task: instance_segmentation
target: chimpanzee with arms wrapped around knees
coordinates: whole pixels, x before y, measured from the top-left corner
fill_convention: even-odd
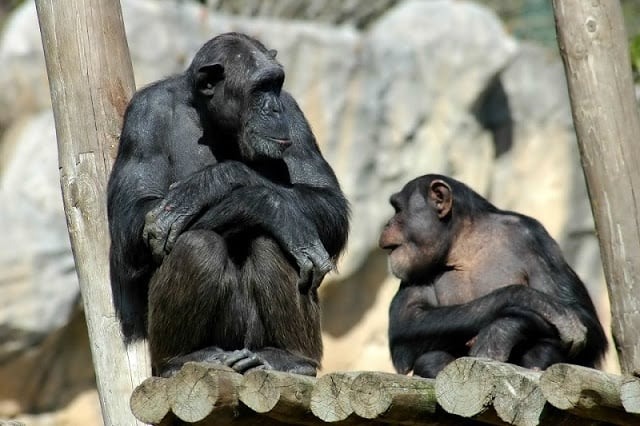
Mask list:
[[[120,310],[125,336],[130,340],[148,335],[154,374],[170,376],[187,360],[220,362],[242,372],[255,368],[270,368],[314,376],[322,355],[317,288],[345,246],[348,232],[348,205],[333,172],[321,154],[309,125],[292,96],[282,89],[285,73],[275,58],[276,52],[265,48],[259,41],[240,33],[227,33],[211,39],[198,51],[186,72],[152,84],[136,93],[126,111],[120,145],[108,187],[108,211],[112,243],[110,257],[112,286],[122,288],[133,302],[148,312],[144,329],[139,328],[140,318],[129,318]]]
[[[607,346],[605,335],[585,286],[564,259],[558,246],[539,222],[522,214],[500,210],[464,184],[446,176],[432,174],[413,179],[389,199],[396,213],[381,232],[379,246],[388,250],[392,272],[401,279],[400,287],[391,304],[389,332],[390,346],[393,363],[398,372],[433,377],[445,366],[457,357],[470,355],[511,362],[531,369],[544,369],[555,362],[569,362],[592,367],[600,360]]]

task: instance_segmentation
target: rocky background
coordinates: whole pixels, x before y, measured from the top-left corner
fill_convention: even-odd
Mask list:
[[[184,69],[199,46],[214,35],[229,30],[247,32],[277,50],[287,73],[285,87],[296,96],[311,123],[325,156],[334,168],[352,205],[352,229],[347,253],[340,259],[339,272],[328,277],[322,287],[325,352],[324,371],[363,369],[392,371],[386,342],[387,308],[399,282],[388,274],[385,253],[377,248],[378,231],[393,212],[386,199],[409,179],[430,172],[449,174],[467,183],[502,208],[516,210],[539,219],[558,240],[568,259],[588,286],[606,328],[609,324],[608,303],[596,238],[574,134],[562,65],[554,49],[516,40],[492,11],[473,2],[444,0],[209,1],[208,7],[186,0],[121,0],[131,55],[138,87]],[[27,1],[5,20],[0,39],[0,226],[3,231],[0,264],[0,419],[14,418],[36,425],[101,425],[88,342],[60,194],[55,133],[45,67],[34,4]],[[614,355],[603,366],[609,371],[618,371]]]

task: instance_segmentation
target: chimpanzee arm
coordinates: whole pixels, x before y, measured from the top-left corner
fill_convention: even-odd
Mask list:
[[[163,90],[159,90],[157,86],[151,86],[135,94],[126,111],[117,157],[110,175],[107,192],[107,205],[111,240],[110,255],[110,275],[112,287],[127,293],[122,299],[122,307],[118,301],[116,306],[126,340],[135,339],[145,335],[144,319],[136,317],[136,312],[145,312],[147,299],[146,287],[154,268],[154,263],[150,252],[141,237],[145,221],[145,214],[163,198],[172,178],[172,171],[167,154],[164,150],[164,136],[170,133],[172,107]],[[123,306],[129,303],[133,305],[133,310]],[[183,118],[182,122],[186,129],[188,120]]]
[[[291,135],[292,146],[283,154],[289,176],[289,185],[277,183],[260,174],[246,164],[236,161],[227,161],[208,167],[173,185],[164,200],[147,214],[143,238],[147,241],[156,257],[160,257],[169,252],[178,237],[195,217],[215,206],[234,189],[242,187],[264,187],[266,191],[260,191],[268,200],[282,202],[273,216],[265,213],[266,206],[252,203],[252,197],[245,200],[235,198],[237,213],[246,215],[247,208],[258,209],[261,216],[252,216],[260,221],[297,261],[303,277],[311,273],[321,278],[344,247],[348,233],[348,204],[341,191],[334,173],[321,154],[306,120],[291,97],[283,94],[287,111],[291,116]],[[230,222],[228,206],[225,221]],[[221,219],[216,221],[217,227],[222,225]],[[238,209],[244,205],[243,213]]]
[[[467,342],[495,320],[502,317],[518,317],[528,319],[533,323],[541,319],[557,327],[560,340],[566,344],[570,353],[578,351],[585,343],[587,330],[577,315],[568,307],[563,306],[546,294],[522,285],[514,285],[498,289],[487,295],[465,304],[441,307],[433,307],[420,301],[410,300],[410,294],[401,290],[391,304],[389,336],[393,363],[397,370],[405,373],[411,369],[416,358],[424,352],[441,349],[450,342]]]
[[[290,253],[300,267],[299,289],[304,292],[319,286],[321,279],[333,266],[315,226],[291,201],[296,195],[292,189],[275,192],[265,186],[239,187],[228,194],[218,203],[210,207],[190,225],[188,229],[209,229],[219,232],[258,227],[271,236],[283,247],[290,248]],[[324,213],[328,220],[341,213],[327,210]],[[313,265],[311,259],[325,259],[324,263]]]
[[[151,256],[141,237],[145,221],[145,214],[163,198],[170,183],[172,171],[162,143],[163,135],[168,132],[171,121],[171,107],[167,106],[161,92],[150,87],[135,94],[126,111],[117,158],[110,175],[108,186],[108,213],[111,238],[111,267],[112,281],[117,285],[128,284],[133,281],[147,282],[148,278],[147,274],[152,266]]]

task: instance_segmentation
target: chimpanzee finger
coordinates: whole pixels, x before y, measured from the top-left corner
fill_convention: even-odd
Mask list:
[[[188,214],[178,214],[175,219],[171,222],[165,243],[164,250],[165,254],[170,253],[174,246],[178,238],[182,233],[186,225],[192,216]]]
[[[311,285],[313,270],[313,264],[308,258],[304,257],[297,261],[299,269],[299,276],[297,284],[298,288],[301,293],[306,293]]]
[[[311,289],[315,289],[319,288],[320,285],[325,276],[331,269],[332,268],[328,268],[321,266],[322,267],[318,267],[314,268],[313,273],[311,284]]]
[[[587,333],[587,329],[578,316],[570,311],[566,313],[565,321],[559,321],[555,323],[562,342],[566,344],[570,355],[574,355],[580,352],[584,347],[586,343]]]
[[[264,362],[256,355],[254,354],[246,358],[240,360],[230,365],[226,364],[239,373],[244,373],[250,369],[254,369],[261,366],[264,366]]]
[[[237,350],[225,352],[221,353],[221,362],[225,365],[231,367],[234,363],[251,356],[255,354],[248,349],[244,348],[244,349]]]
[[[321,242],[318,241],[308,249],[308,254],[314,267],[311,285],[311,288],[318,288],[325,275],[334,268],[334,266],[329,256]]]

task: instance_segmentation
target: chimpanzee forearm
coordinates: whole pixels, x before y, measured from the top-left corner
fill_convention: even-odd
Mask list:
[[[298,200],[298,206],[301,213],[312,221],[321,241],[329,255],[334,258],[344,249],[347,240],[349,228],[349,206],[347,201],[342,192],[331,187],[313,188],[306,186],[296,186],[296,196]]]
[[[229,193],[218,203],[209,207],[188,229],[207,229],[219,232],[258,227],[275,239],[285,251],[294,258],[300,269],[300,284],[303,290],[317,287],[325,274],[333,268],[332,256],[327,252],[314,222],[300,210],[290,199],[296,196],[292,189],[284,189],[276,193],[263,186],[239,188]],[[322,213],[325,220],[337,222],[336,216],[340,217],[344,213],[326,208]]]
[[[396,319],[390,323],[390,337],[392,342],[413,341],[437,341],[438,336],[447,336],[448,339],[457,336],[461,339],[468,339],[476,335],[497,318],[512,316],[526,318],[533,323],[542,319],[556,327],[561,340],[572,347],[582,345],[586,336],[586,329],[574,312],[544,293],[523,285],[513,285],[498,289],[482,297],[465,304],[439,307],[431,307],[425,304],[415,304],[408,306],[401,295],[394,300],[391,307],[392,313],[391,318]]]
[[[557,339],[557,330],[550,324],[540,317],[535,315],[501,317],[496,319],[490,324],[481,329],[479,333],[472,339],[466,343],[470,347],[469,354],[471,356],[490,358],[499,361],[506,362],[509,358],[513,350],[516,346],[529,340],[535,340],[543,338],[548,338]]]
[[[389,337],[392,359],[397,372],[406,373],[412,369],[417,358],[429,351],[459,351],[460,347],[477,336],[481,338],[477,352],[487,349],[485,338],[492,338],[483,334],[483,330],[490,334],[493,330],[491,324],[504,318],[513,318],[512,324],[516,332],[522,326],[533,327],[540,326],[540,334],[553,332],[548,325],[553,325],[557,330],[560,339],[568,348],[568,352],[574,352],[584,345],[586,337],[586,328],[572,310],[566,308],[546,294],[522,285],[513,285],[498,289],[489,294],[465,304],[439,307],[434,307],[425,302],[416,301],[411,293],[402,287],[392,302],[390,316]],[[512,342],[512,347],[518,342]],[[511,336],[505,335],[506,340]]]

